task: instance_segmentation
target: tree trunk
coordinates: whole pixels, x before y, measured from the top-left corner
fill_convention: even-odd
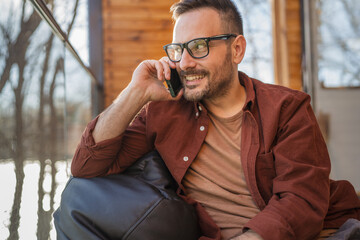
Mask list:
[[[38,188],[38,212],[37,235],[37,239],[48,239],[50,230],[50,217],[48,212],[44,210],[43,201],[44,201],[45,193],[43,187],[45,177],[46,157],[47,153],[45,151],[49,137],[51,139],[52,136],[48,136],[43,130],[47,128],[45,124],[45,117],[46,98],[45,89],[46,77],[49,70],[49,64],[51,53],[54,36],[55,35],[51,34],[46,44],[45,56],[42,69],[42,74],[40,78],[39,99],[38,125],[38,155],[40,171],[39,175]]]
[[[20,222],[20,209],[22,194],[24,178],[23,163],[23,161],[15,160],[15,164],[16,184],[14,196],[13,206],[12,207],[10,219],[10,224],[9,228],[10,234],[8,238],[10,240],[18,240],[19,238],[18,230]]]
[[[16,178],[16,185],[13,204],[10,219],[10,224],[9,228],[10,234],[8,240],[18,240],[19,238],[18,230],[20,222],[20,210],[22,194],[24,178],[25,177],[23,168],[24,166],[24,158],[25,154],[24,151],[23,138],[24,134],[23,123],[23,112],[22,114],[23,107],[24,95],[23,97],[24,73],[25,61],[21,61],[19,65],[19,73],[18,86],[14,89],[15,99],[15,108],[16,106],[15,115],[16,126],[15,129],[15,154],[14,158]]]

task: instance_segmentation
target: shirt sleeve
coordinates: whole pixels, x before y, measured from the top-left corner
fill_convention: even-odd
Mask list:
[[[97,117],[88,124],[81,138],[81,140],[76,150],[72,161],[71,168],[72,175],[75,177],[82,177],[87,178],[115,174],[123,171],[140,157],[151,150],[151,147],[146,137],[146,108],[144,107],[134,119],[127,129],[119,136],[96,143],[95,142],[92,133],[95,127],[99,117]]]
[[[260,234],[265,240],[286,239],[314,239],[321,230],[328,207],[329,201],[329,184],[330,162],[326,146],[322,136],[314,114],[310,104],[310,98],[301,96],[297,98],[291,99],[283,105],[280,114],[278,131],[274,146],[272,149],[274,157],[274,163],[276,175],[273,181],[272,196],[263,210],[246,224],[245,229],[249,228]]]

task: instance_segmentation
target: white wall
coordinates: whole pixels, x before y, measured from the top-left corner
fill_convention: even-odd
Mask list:
[[[315,92],[315,108],[317,114],[321,112],[325,114],[329,114],[329,125],[327,142],[332,164],[332,170],[331,177],[334,179],[345,179],[350,181],[354,186],[357,191],[360,191],[360,89],[326,89],[322,88],[318,85]]]

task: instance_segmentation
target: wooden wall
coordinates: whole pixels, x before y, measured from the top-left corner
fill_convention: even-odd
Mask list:
[[[301,15],[301,7],[300,0],[272,0],[273,20],[273,36],[274,64],[275,82],[280,85],[286,86],[294,89],[301,90],[302,88],[302,38]]]
[[[119,93],[124,89],[131,79],[132,72],[141,61],[147,59],[158,59],[165,55],[162,46],[171,42],[173,25],[169,11],[170,6],[177,0],[102,0],[103,24],[104,83],[105,106],[109,106]],[[302,89],[301,62],[301,27],[300,0],[272,0],[273,16],[274,54],[274,65],[275,79],[276,83],[296,89]]]
[[[165,55],[162,46],[172,41],[172,32],[173,26],[169,9],[171,5],[176,1],[172,0],[103,0],[102,5],[103,18],[104,76],[105,106],[109,106],[117,96],[127,85],[131,79],[132,73],[141,61],[147,59],[158,59]]]

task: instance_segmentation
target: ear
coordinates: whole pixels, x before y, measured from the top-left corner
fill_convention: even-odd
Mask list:
[[[237,64],[240,64],[244,57],[246,48],[246,40],[243,35],[238,35],[235,39],[233,43],[232,44],[232,50],[233,58],[233,62]]]

